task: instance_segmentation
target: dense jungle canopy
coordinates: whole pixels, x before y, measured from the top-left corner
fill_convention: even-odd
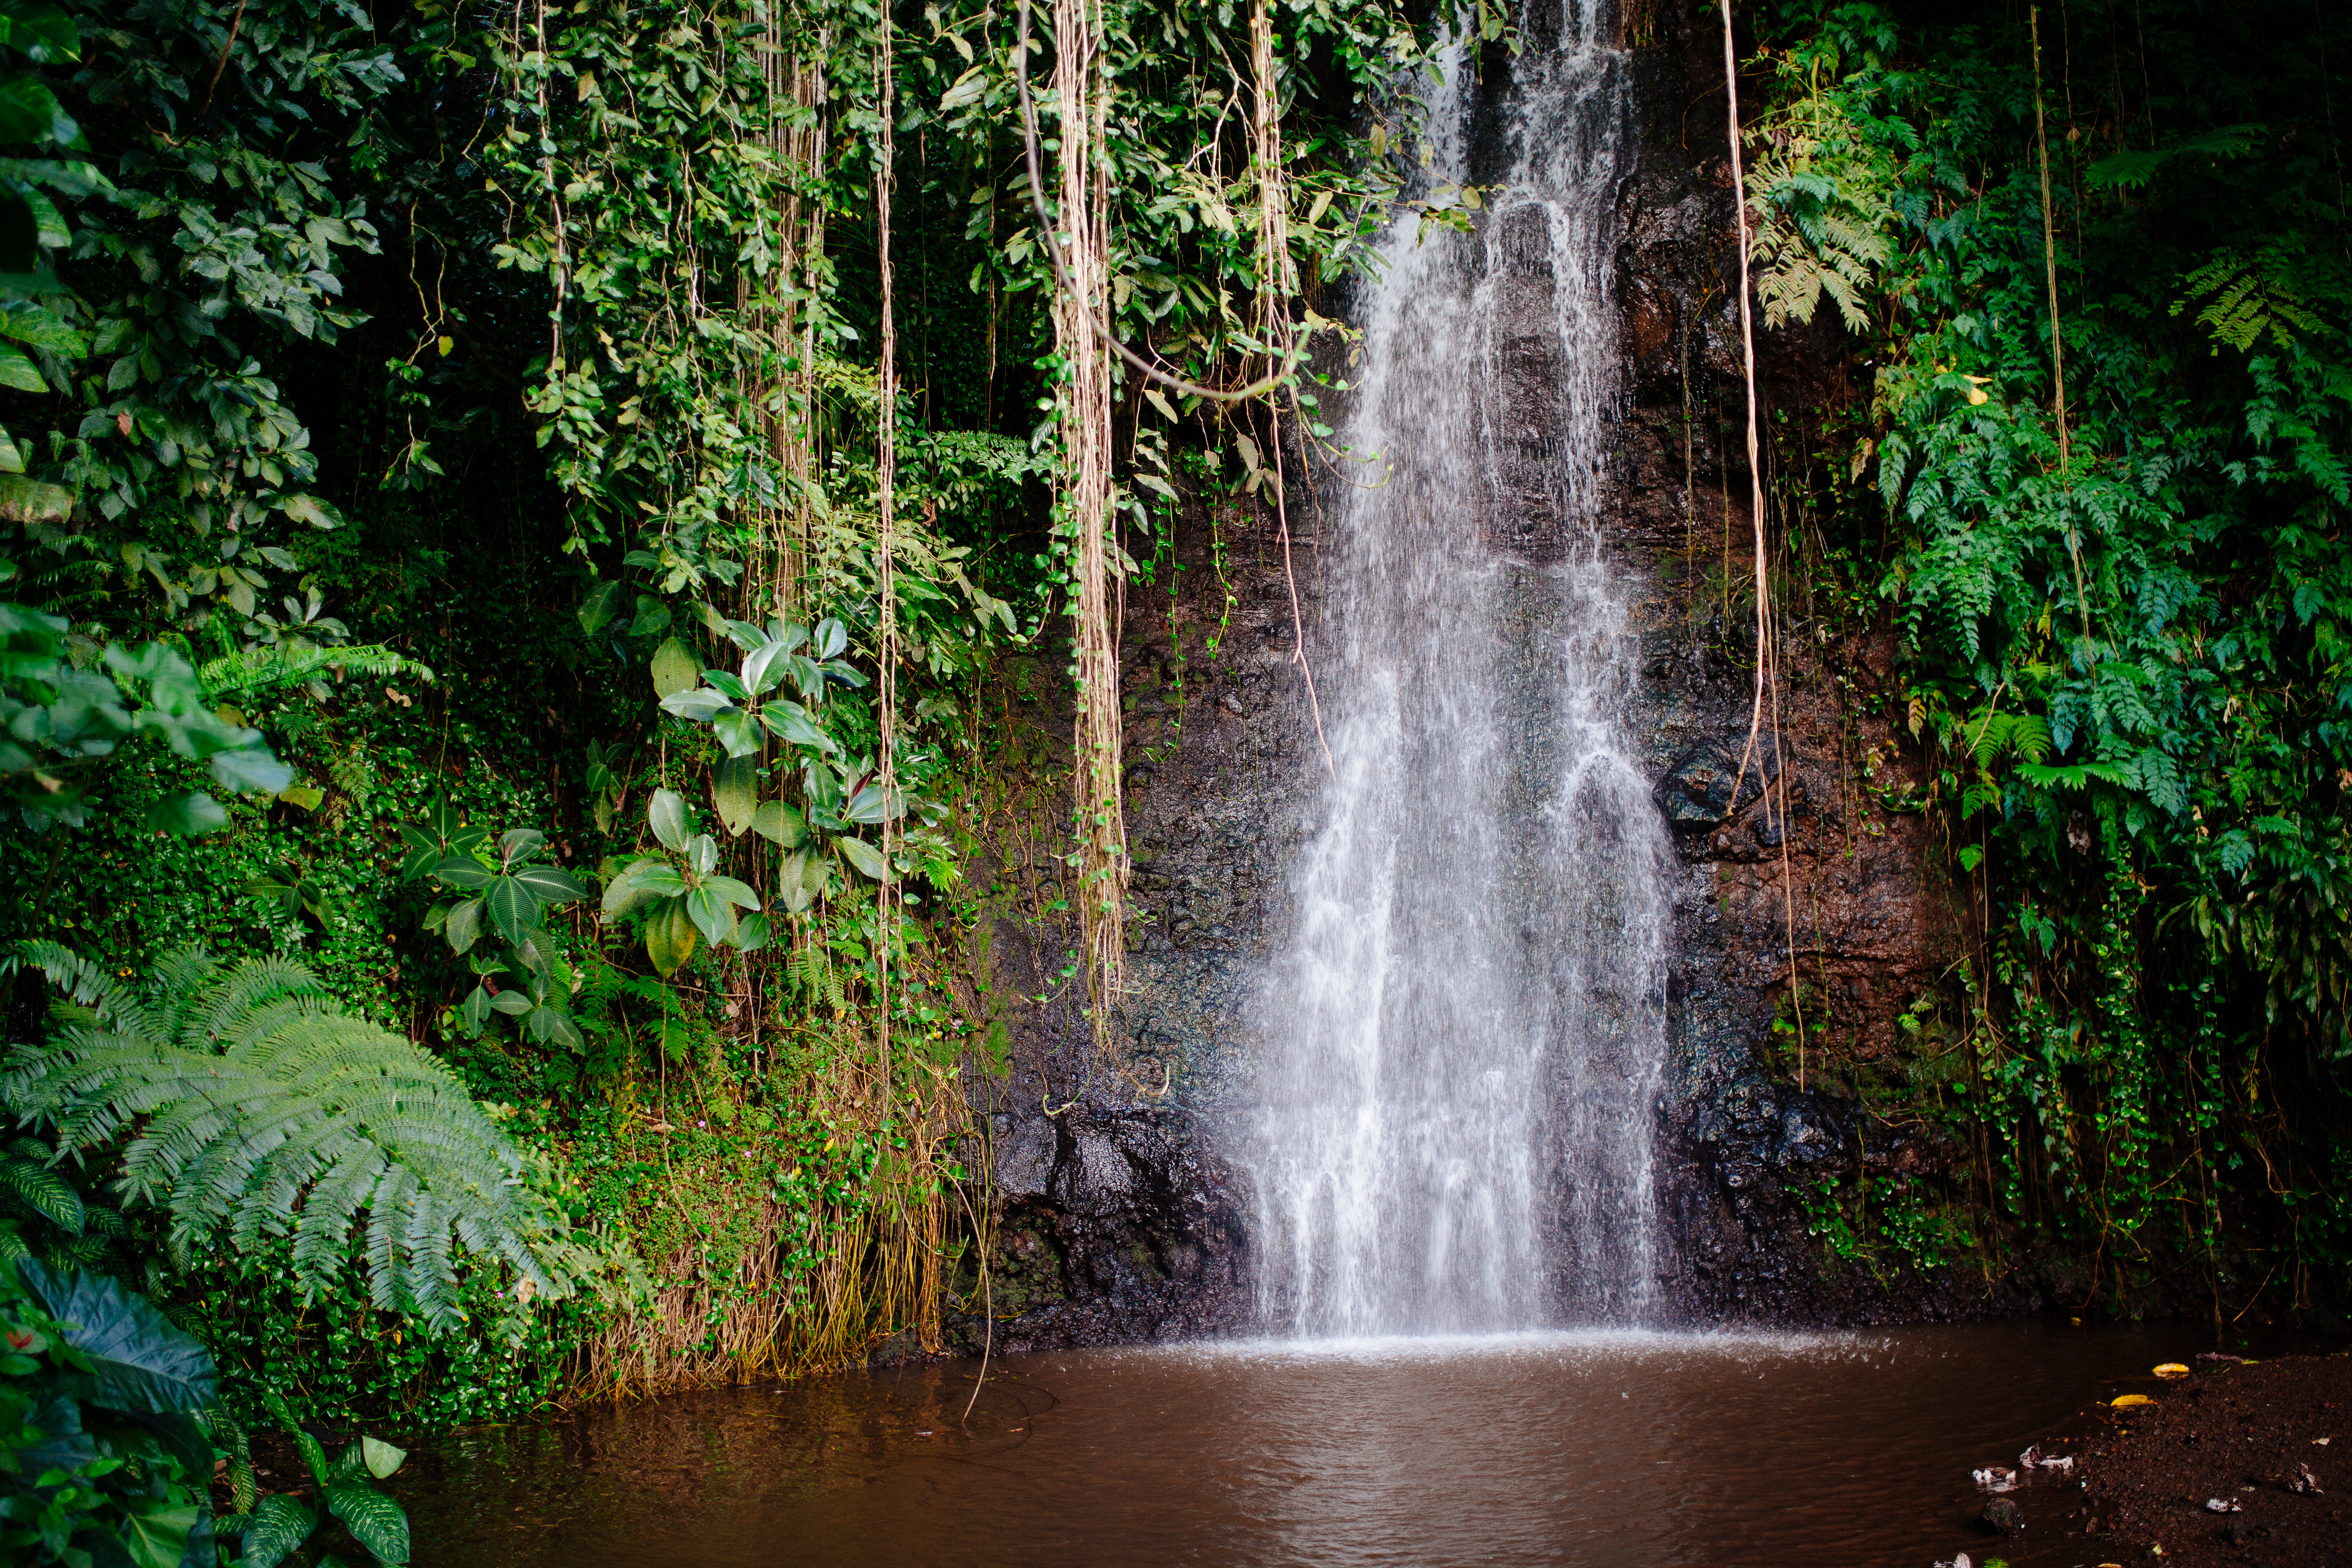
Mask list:
[[[987,1291],[991,1207],[970,1085],[1002,1068],[1004,1009],[986,966],[987,835],[1011,813],[1062,847],[1060,886],[1024,890],[1099,1020],[1116,1010],[1128,929],[1116,606],[1177,570],[1171,519],[1199,498],[1279,512],[1333,466],[1348,291],[1384,224],[1476,227],[1487,193],[1428,184],[1414,115],[1427,70],[1503,68],[1526,19],[1481,0],[1056,0],[1055,5],[442,0],[0,0],[0,881],[10,954],[0,1300],[0,1554],[47,1563],[102,1537],[165,1562],[211,1550],[205,1443],[231,1456],[244,1562],[280,1562],[317,1521],[256,1494],[244,1431],[302,1419],[425,1431],[586,1395],[841,1363],[898,1333],[930,1349]],[[2052,7],[1770,1],[1736,9],[1757,328],[1853,366],[1860,395],[1763,415],[1767,594],[1725,618],[1723,655],[1753,670],[1778,639],[1895,637],[1894,669],[1853,702],[1894,716],[1920,768],[1882,802],[1935,823],[1966,937],[1895,1066],[1810,1058],[1809,1081],[1940,1140],[1943,1173],[1798,1192],[1826,1253],[1991,1278],[2032,1256],[2088,1261],[2091,1310],[2337,1310],[2352,1280],[2352,235],[2338,97],[2352,26],[2328,5],[2089,0]],[[211,1369],[83,1400],[91,1436],[46,1481],[70,1289]],[[1066,751],[1010,755],[991,701],[1010,655],[1038,656],[1076,694]],[[316,1458],[338,1529],[386,1562],[405,1556],[366,1482],[392,1456]],[[1631,42],[1717,26],[1716,11],[1626,0]],[[1792,1076],[1811,1028],[1798,963],[1775,1071]],[[1719,78],[1685,135],[1723,138]]]

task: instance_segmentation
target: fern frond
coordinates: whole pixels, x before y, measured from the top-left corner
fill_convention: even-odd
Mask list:
[[[131,992],[100,967],[54,941],[36,940],[18,944],[7,971],[13,974],[18,964],[38,969],[76,1005],[93,1009],[100,1017],[138,1021],[145,1013]]]
[[[413,674],[430,681],[434,672],[426,666],[398,655],[380,645],[329,647],[268,645],[253,647],[203,665],[197,674],[208,699],[215,700],[233,695],[248,697],[311,681],[329,672],[349,672],[379,677]]]
[[[2198,300],[2206,300],[2195,319],[2222,342],[2246,353],[2267,332],[2283,350],[2290,346],[2296,332],[2323,332],[2327,325],[2295,285],[2296,257],[2288,246],[2273,243],[2252,257],[2225,246],[2182,279],[2184,293],[2170,308],[2176,317]]]
[[[207,1050],[223,1042],[233,1046],[243,1042],[252,1013],[285,997],[325,996],[325,987],[302,965],[277,957],[250,960],[237,968],[226,982],[208,994],[201,1009],[192,1010],[181,1032],[180,1045],[188,1049]]]
[[[0,1090],[18,1116],[57,1128],[61,1148],[79,1152],[116,1142],[126,1132],[117,1191],[170,1213],[174,1256],[217,1234],[242,1250],[291,1234],[296,1280],[306,1293],[325,1286],[362,1227],[371,1298],[386,1310],[415,1311],[439,1325],[455,1320],[458,1255],[479,1254],[508,1262],[550,1297],[567,1295],[586,1274],[551,1208],[528,1186],[524,1159],[443,1065],[406,1039],[338,1010],[311,973],[284,960],[252,960],[225,971],[199,955],[178,955],[159,971],[153,1010],[108,1004],[102,1022],[68,1023],[46,1047],[18,1047]],[[96,984],[86,966],[56,965],[68,985]]]

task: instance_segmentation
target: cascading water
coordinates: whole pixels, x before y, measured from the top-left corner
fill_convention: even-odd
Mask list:
[[[1429,184],[1469,183],[1475,127],[1499,139],[1495,195],[1475,235],[1394,225],[1363,318],[1364,351],[1347,440],[1387,467],[1384,484],[1346,489],[1319,655],[1337,778],[1327,789],[1322,825],[1297,874],[1298,930],[1268,989],[1265,1075],[1240,1159],[1255,1179],[1260,1317],[1270,1331],[1318,1335],[1487,1331],[1562,1321],[1631,1323],[1643,1316],[1654,1273],[1651,1137],[1663,1058],[1670,847],[1619,717],[1636,662],[1622,584],[1599,548],[1597,474],[1617,376],[1611,280],[1614,201],[1629,127],[1627,64],[1594,0],[1567,0],[1557,45],[1520,56],[1500,105],[1486,106],[1459,50],[1428,91]]]

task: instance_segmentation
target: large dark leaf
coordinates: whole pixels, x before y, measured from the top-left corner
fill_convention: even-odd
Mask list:
[[[200,1489],[209,1485],[216,1453],[208,1429],[194,1417],[186,1414],[131,1412],[127,1417],[147,1430],[157,1449],[177,1461],[188,1484]]]
[[[16,1264],[19,1277],[47,1311],[65,1325],[64,1340],[91,1361],[89,1373],[67,1373],[60,1386],[89,1405],[129,1412],[194,1412],[213,1405],[219,1394],[214,1361],[202,1344],[173,1325],[155,1307],[112,1279],[88,1273],[60,1275],[34,1259]]]
[[[54,1398],[33,1413],[28,1425],[42,1436],[33,1447],[15,1450],[14,1458],[21,1474],[36,1477],[52,1468],[73,1469],[99,1457],[98,1444],[83,1428],[79,1405],[71,1397]],[[19,1262],[20,1271],[26,1266]]]

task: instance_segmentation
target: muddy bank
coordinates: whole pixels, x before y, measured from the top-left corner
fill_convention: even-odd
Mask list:
[[[2041,1478],[2013,1494],[2028,1522],[2015,1550],[1989,1552],[2034,1562],[2124,1563],[2161,1561],[2189,1568],[2333,1568],[2352,1564],[2352,1354],[2239,1362],[2209,1356],[2196,1360],[2191,1375],[2173,1382],[2151,1377],[2119,1389],[2121,1398],[2146,1397],[2151,1404],[2096,1406],[2078,1439],[2063,1446],[2079,1456],[2067,1486]]]

